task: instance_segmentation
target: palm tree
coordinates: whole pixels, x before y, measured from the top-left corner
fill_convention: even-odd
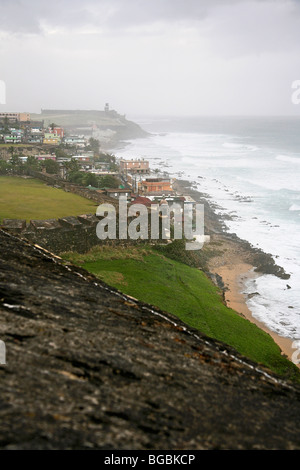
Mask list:
[[[51,123],[49,127],[50,127],[53,132],[54,130],[54,128],[59,126],[56,125],[58,124],[52,123]]]

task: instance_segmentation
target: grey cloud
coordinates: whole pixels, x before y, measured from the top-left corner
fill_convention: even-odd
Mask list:
[[[150,24],[157,21],[169,22],[178,21],[199,21],[206,17],[215,7],[245,2],[249,0],[87,0],[83,2],[79,0],[54,0],[50,1],[40,0],[0,0],[0,30],[15,33],[30,33],[37,34],[43,31],[42,25],[46,24],[52,27],[63,27],[67,29],[73,29],[78,27],[91,26],[107,27],[113,29],[124,28],[136,25]],[[264,1],[275,2],[280,0],[251,0],[255,1]]]
[[[39,19],[37,15],[32,13],[31,7],[33,2],[30,2],[30,7],[27,6],[22,2],[18,0],[13,2],[9,0],[0,0],[0,30],[12,32],[17,33],[28,33],[26,32],[38,33],[40,32]]]
[[[84,25],[92,22],[92,17],[90,13],[83,2],[78,0],[53,0],[53,2],[41,0],[0,0],[0,31],[4,31],[17,34],[39,34],[43,32],[43,24],[45,23],[54,26],[74,27]],[[100,2],[92,2],[95,4]]]

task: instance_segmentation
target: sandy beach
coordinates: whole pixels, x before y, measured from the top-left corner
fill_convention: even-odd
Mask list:
[[[259,275],[253,271],[253,266],[242,262],[233,263],[229,265],[218,266],[217,268],[213,266],[213,260],[211,266],[211,271],[221,276],[225,287],[225,301],[228,307],[230,307],[270,335],[280,348],[283,354],[287,356],[291,360],[292,355],[295,350],[291,347],[293,342],[291,339],[282,337],[269,329],[268,329],[266,325],[253,317],[252,313],[248,307],[246,301],[246,296],[243,292],[244,284],[247,279],[256,277]]]

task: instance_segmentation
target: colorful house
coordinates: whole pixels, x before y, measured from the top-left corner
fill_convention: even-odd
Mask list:
[[[146,178],[148,179],[144,180],[138,184],[139,187],[139,191],[146,194],[147,193],[152,193],[163,192],[165,193],[172,192],[172,188],[171,181],[169,178]]]
[[[64,136],[64,129],[61,127],[52,127],[54,128],[49,127],[49,131],[50,133],[58,136],[62,139]]]
[[[72,135],[70,136],[64,137],[64,143],[68,145],[74,145],[78,147],[85,147],[86,143],[84,136]]]
[[[21,135],[17,134],[14,134],[10,135],[5,135],[4,138],[4,143],[6,144],[10,144],[8,143],[14,144],[21,143],[22,140]]]
[[[57,145],[61,143],[61,138],[59,136],[52,133],[45,133],[44,136],[43,143],[46,144],[52,144]]]

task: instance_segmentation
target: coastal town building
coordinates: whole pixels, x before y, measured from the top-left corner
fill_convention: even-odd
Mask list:
[[[141,204],[146,206],[146,207],[150,208],[152,204],[152,202],[149,198],[141,196],[138,196],[134,198],[134,199],[131,203],[131,205],[137,204]]]
[[[56,156],[52,154],[39,154],[34,156],[37,160],[41,161],[50,160],[56,160]]]
[[[62,127],[50,127],[49,130],[49,132],[55,135],[60,137],[62,139],[64,136],[65,135],[64,130]]]
[[[109,171],[111,164],[110,162],[96,162],[95,164],[95,168],[98,170],[103,171]]]
[[[34,133],[26,136],[26,138],[25,142],[27,143],[38,144],[42,144],[44,139],[43,136],[44,135],[39,135],[35,133]]]
[[[45,133],[44,136],[43,143],[46,144],[52,144],[57,145],[61,142],[61,138],[57,135],[52,133]]]
[[[79,163],[84,162],[90,162],[92,161],[92,157],[89,155],[76,155],[71,157]]]
[[[27,120],[31,116],[27,113],[1,113],[0,122],[0,140],[7,144],[30,144],[57,143],[57,139],[53,140],[53,138],[44,142],[45,136],[44,121],[33,121]]]
[[[166,192],[164,193],[172,192],[172,186],[171,179],[169,178],[146,178],[146,179],[142,181],[138,184],[138,188],[140,193],[145,194],[161,192]]]
[[[4,139],[3,139],[5,144],[14,144],[21,143],[22,141],[21,135],[17,134],[13,134],[9,135],[4,135]]]
[[[69,145],[73,145],[79,147],[85,147],[86,143],[84,136],[75,135],[71,135],[70,136],[66,136],[63,140],[64,144]]]
[[[103,176],[111,175],[109,176],[116,176],[116,178],[119,174],[118,172],[107,170],[98,169],[93,166],[88,169],[87,165],[86,168],[89,170],[87,171],[96,175]]]
[[[143,159],[133,160],[134,159],[130,160],[121,159],[119,163],[120,171],[122,173],[141,174],[145,174],[149,173],[149,161]]]
[[[14,121],[18,121],[23,122],[30,121],[30,113],[26,113],[24,112],[20,113],[16,112],[1,112],[0,115],[0,119],[4,119],[7,118],[10,122]]]
[[[121,196],[125,196],[128,198],[126,199],[131,198],[131,193],[130,189],[112,188],[105,188],[105,193],[106,195],[115,199],[117,199]]]
[[[152,202],[156,204],[162,204],[162,201],[170,206],[171,206],[174,204],[178,204],[182,210],[184,209],[184,205],[186,202],[186,197],[188,196],[181,196],[175,195],[173,196],[164,194],[164,195],[152,197]]]
[[[76,161],[78,165],[79,165],[81,170],[90,172],[94,169],[93,158],[89,155],[76,155],[71,157],[72,160]]]

